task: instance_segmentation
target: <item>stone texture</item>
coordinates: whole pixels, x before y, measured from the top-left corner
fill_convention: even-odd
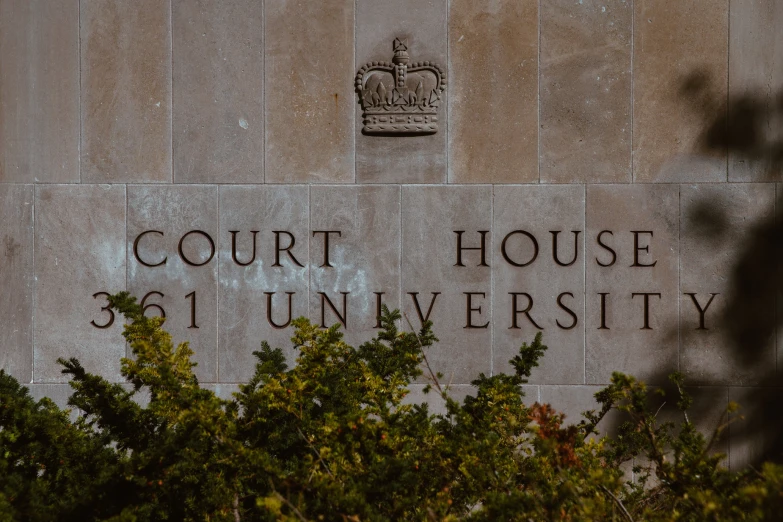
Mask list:
[[[774,373],[775,358],[775,309],[777,293],[775,283],[780,268],[774,240],[774,184],[687,185],[681,188],[681,358],[681,369],[693,384],[758,385]],[[699,313],[690,296],[684,293],[696,293],[701,307],[705,307],[712,293],[718,294],[705,313],[705,329],[700,329]]]
[[[33,253],[33,208],[34,191],[32,185],[9,185],[0,185],[0,286],[3,290],[0,296],[0,367],[21,382],[26,383],[32,381],[32,351]]]
[[[631,56],[632,2],[624,0],[606,3],[598,0],[575,1],[569,0],[554,0],[541,3],[541,181],[558,183],[581,182],[627,182],[631,180]]]
[[[442,373],[444,383],[467,384],[481,373],[489,374],[491,367],[491,339],[492,303],[490,266],[479,266],[482,252],[465,250],[462,256],[463,266],[457,266],[457,235],[454,231],[463,231],[463,248],[480,247],[481,239],[480,231],[485,231],[484,250],[486,265],[491,265],[492,187],[478,186],[402,186],[402,308],[416,330],[421,325],[411,292],[417,292],[422,316],[426,317],[432,303],[430,319],[434,322],[434,331],[440,342],[428,349],[426,353],[433,371]],[[472,300],[470,308],[478,309],[471,314],[471,323],[479,328],[468,328],[468,299]],[[468,297],[465,292],[484,294]],[[435,291],[440,294],[433,298]]]
[[[78,415],[79,410],[68,406],[68,400],[73,392],[73,390],[69,384],[32,384],[28,386],[29,395],[35,400],[39,401],[45,397],[51,400],[59,409],[73,409],[70,420],[75,421]]]
[[[106,325],[112,317],[110,312],[100,310],[106,305],[105,296],[92,297],[99,292],[116,293],[126,288],[125,245],[126,190],[124,186],[75,185],[71,186],[46,185],[36,187],[35,212],[35,230],[34,353],[33,382],[65,382],[68,378],[61,373],[62,367],[55,362],[58,357],[76,357],[89,372],[97,373],[112,381],[122,380],[120,373],[120,358],[125,355],[125,343],[122,337],[122,319],[115,316],[111,327],[99,328],[93,325]]]
[[[263,6],[261,2],[250,0],[232,0],[220,2],[205,0],[181,0],[172,2],[173,72],[173,130],[174,180],[178,183],[263,183],[264,142],[263,77]]]
[[[545,404],[549,404],[557,411],[565,414],[565,425],[573,425],[577,424],[583,420],[583,412],[591,410],[599,410],[599,405],[594,396],[599,391],[604,387],[599,386],[582,385],[542,385],[540,388],[540,403]],[[608,429],[607,424],[613,424],[608,422],[604,425],[599,424],[602,433],[606,433]],[[605,420],[614,420],[610,418]]]
[[[166,319],[165,327],[176,344],[187,340],[194,352],[195,372],[201,382],[213,382],[217,381],[217,312],[218,230],[217,187],[196,185],[166,186],[144,185],[128,187],[127,253],[128,273],[128,291],[140,301],[151,292],[158,292],[164,295],[150,294],[145,304],[161,306],[165,311]],[[146,315],[160,315],[160,309],[151,306]],[[149,233],[138,239],[141,233],[155,229],[163,234]],[[180,246],[185,259],[202,266],[189,265],[178,251]],[[137,240],[138,260],[134,252],[134,245]],[[152,267],[143,265],[139,260],[151,265],[162,264]],[[200,233],[191,231],[200,231],[209,235],[209,239]],[[192,316],[195,301],[195,324]],[[187,297],[195,291],[195,297]],[[209,240],[214,243],[214,252]]]
[[[634,48],[633,67],[634,81],[633,104],[633,163],[634,181],[679,181],[686,182],[723,181],[727,179],[725,149],[702,154],[708,129],[712,121],[725,117],[725,106],[727,78],[728,26],[728,0],[695,0],[684,2],[677,0],[637,0],[634,4]]]
[[[729,426],[729,467],[734,471],[741,470],[751,466],[758,468],[763,461],[778,460],[781,452],[781,438],[783,434],[783,418],[780,413],[783,408],[783,388],[737,387],[729,387],[729,400],[739,405],[739,409],[732,417],[732,422]]]
[[[492,2],[477,2],[473,0],[452,0],[449,5],[449,71],[450,75],[449,148],[449,181],[459,183],[481,182],[488,183],[538,182],[538,0],[503,0]]]
[[[79,0],[65,0],[54,2],[43,0],[3,0],[0,4],[0,182],[79,182]]]
[[[679,248],[678,244],[679,190],[677,185],[588,185],[586,189],[586,363],[586,383],[608,383],[613,371],[628,373],[651,384],[666,382],[668,374],[678,369],[678,266]],[[607,329],[602,329],[601,293],[606,293],[604,323]],[[643,329],[645,325],[644,300],[648,300],[648,329]],[[661,293],[660,297],[638,295],[633,298],[632,293]],[[599,240],[608,247],[599,245],[598,235],[607,229]],[[648,265],[653,263],[653,267],[632,265]]]
[[[770,152],[779,151],[783,138],[783,109],[778,101],[783,94],[783,40],[780,36],[780,28],[783,23],[783,4],[778,0],[751,0],[730,3],[729,80],[729,130],[732,141],[738,150],[729,150],[729,179],[733,181],[760,181],[772,179],[781,179],[780,163],[783,159],[779,157],[773,162]]]
[[[448,130],[448,118],[447,109],[449,97],[447,34],[448,0],[363,0],[357,3],[356,18],[356,59],[354,72],[367,63],[374,61],[390,61],[393,55],[392,46],[394,38],[407,39],[411,62],[432,61],[446,71],[447,84],[438,116],[438,133],[425,136],[398,137],[366,136],[361,133],[361,108],[357,102],[355,93],[350,100],[356,106],[355,131],[356,155],[356,181],[360,183],[437,183],[446,181],[447,158],[446,151],[446,138]]]
[[[279,325],[285,325],[288,319],[288,292],[295,293],[291,297],[291,319],[308,315],[309,199],[307,186],[225,186],[220,188],[220,203],[219,366],[219,381],[224,382],[246,382],[252,375],[257,360],[251,353],[260,349],[260,342],[266,340],[272,348],[282,347],[290,365],[294,363],[297,354],[291,345],[292,328],[274,328],[268,318],[268,297],[264,292],[272,292],[272,320]],[[280,266],[276,266],[275,231],[290,233],[295,242],[289,251],[302,266],[298,266],[286,252],[280,252]],[[246,266],[239,265],[232,256],[232,237],[230,231],[236,231],[236,259],[241,263],[251,263]],[[291,246],[291,237],[282,233],[278,235],[281,249]],[[255,260],[252,255],[253,239],[252,231],[257,231]]]
[[[553,384],[584,384],[585,350],[584,293],[585,244],[584,229],[585,207],[583,186],[570,185],[566,186],[512,186],[494,187],[493,233],[493,373],[512,371],[509,360],[516,355],[522,342],[531,343],[537,331],[542,331],[545,343],[550,348],[531,376],[531,382]],[[512,292],[527,293],[533,301],[528,315],[540,328],[535,325],[522,313],[517,314],[517,328],[514,329]],[[562,266],[554,261],[554,243],[552,231],[558,231],[558,262],[571,266]],[[517,310],[524,310],[531,304],[526,296],[517,296]],[[530,237],[514,231],[524,231],[534,237],[539,248],[536,256]],[[512,262],[529,266],[514,266],[504,258],[504,252]],[[572,310],[577,319],[564,310],[562,306]],[[576,247],[573,231],[578,231]]]
[[[340,236],[329,234],[329,266],[324,266],[325,234],[319,232],[310,238],[310,319],[320,324],[323,307],[326,327],[338,323],[338,318],[326,302],[321,306],[321,293],[325,294],[339,311],[343,312],[341,292],[350,292],[346,299],[346,341],[355,347],[377,335],[377,297],[374,292],[383,292],[382,303],[392,309],[400,309],[400,186],[383,186],[321,187],[315,186],[311,188],[310,223],[312,231],[340,231]]]
[[[777,371],[778,376],[783,375],[783,265],[779,264],[776,271],[776,285],[777,290],[776,307],[776,325],[777,329],[776,338],[776,349]],[[776,259],[783,259],[783,184],[778,183],[776,186],[776,198],[775,202],[776,218],[776,223],[775,230],[772,235],[772,240],[777,247],[773,254]]]
[[[265,3],[265,31],[266,167],[266,181],[272,183],[331,182],[354,182],[354,98],[353,94],[354,60],[354,0],[333,0],[329,2],[304,2],[292,0],[277,0]]]
[[[82,182],[171,182],[171,65],[170,0],[139,0],[131,3],[118,0],[82,0],[81,5],[81,101],[82,123],[81,150]]]

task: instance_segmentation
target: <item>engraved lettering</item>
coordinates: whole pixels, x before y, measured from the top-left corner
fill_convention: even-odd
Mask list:
[[[329,239],[331,234],[335,234],[339,237],[341,237],[341,231],[334,231],[331,230],[327,231],[313,231],[313,238],[318,234],[324,234],[324,252],[323,263],[320,267],[332,267],[329,260],[330,243]]]
[[[342,295],[342,314],[340,314],[332,302],[326,294],[322,292],[317,292],[321,297],[321,327],[326,329],[325,318],[325,305],[327,304],[335,315],[336,315],[343,328],[347,328],[347,295],[351,292],[340,292]]]
[[[611,294],[609,293],[598,293],[600,296],[601,310],[600,323],[599,330],[605,329],[609,330],[610,329],[606,324],[606,296]]]
[[[412,297],[415,308],[418,316],[422,325],[427,321],[428,321],[434,305],[436,299],[440,292],[431,292],[432,298],[427,311],[426,316],[422,314],[421,308],[418,299],[418,292],[409,292],[408,294]]]
[[[512,326],[508,329],[520,329],[518,322],[518,314],[524,314],[531,323],[539,330],[543,330],[544,328],[538,325],[530,315],[530,311],[533,306],[533,298],[527,293],[508,292],[512,297]],[[528,301],[527,307],[521,311],[518,307],[518,296],[525,296]]]
[[[280,262],[280,252],[286,252],[292,261],[299,267],[304,267],[294,256],[291,250],[295,244],[295,237],[290,233],[286,231],[272,231],[275,235],[275,263],[271,266],[282,266]],[[287,247],[281,249],[280,242],[280,234],[285,234],[289,237],[290,241]]]
[[[558,234],[562,231],[549,231],[552,235],[553,247],[553,258],[556,264],[565,267],[573,265],[576,261],[578,257],[578,238],[581,231],[571,231],[574,235],[574,252],[573,257],[571,261],[566,263],[560,261],[558,255]]]
[[[162,231],[154,230],[148,230],[139,234],[134,241],[133,248],[133,252],[134,256],[139,263],[145,266],[150,267],[155,267],[163,265],[168,261],[166,256],[162,261],[155,263],[149,263],[142,260],[138,252],[138,247],[139,243],[143,236],[150,233],[159,234],[160,236],[164,236],[164,233]]]
[[[101,308],[102,313],[104,311],[109,313],[109,317],[107,322],[102,325],[97,324],[93,319],[89,322],[95,327],[101,329],[105,329],[110,327],[113,323],[115,318],[113,310],[111,308],[110,304],[108,304]],[[97,292],[92,296],[95,300],[100,296],[104,296],[108,298],[110,294],[106,292]]]
[[[251,264],[255,261],[256,253],[256,243],[257,235],[259,231],[251,231],[252,237],[252,255],[249,261],[245,262],[239,261],[237,255],[237,235],[240,231],[230,231],[232,238],[232,258],[237,265],[242,266],[247,266]]]
[[[473,312],[478,312],[480,315],[482,312],[481,306],[474,308],[472,305],[472,296],[480,296],[484,299],[487,295],[483,292],[463,292],[466,296],[466,326],[463,328],[471,329],[475,328],[479,329],[488,327],[489,321],[482,325],[473,325],[472,318]]]
[[[701,306],[696,297],[697,293],[684,293],[689,296],[693,302],[699,314],[699,327],[696,328],[696,330],[709,330],[706,328],[705,315],[707,310],[711,304],[714,298],[719,293],[711,293],[709,299],[704,307]]]
[[[524,267],[529,265],[535,261],[538,255],[539,247],[536,238],[528,232],[523,230],[516,230],[507,234],[504,238],[501,244],[501,252],[503,257],[510,265],[518,267]],[[532,257],[527,262],[520,262],[512,261],[509,257],[506,249],[506,245],[509,238],[516,234],[521,234],[529,238],[532,243],[534,251]]]
[[[653,231],[631,231],[634,236],[634,263],[630,266],[635,267],[653,267],[657,264],[657,260],[656,260],[649,264],[641,263],[639,261],[639,252],[643,251],[649,254],[649,244],[645,246],[639,246],[639,234],[649,234],[651,239],[653,236]]]
[[[292,297],[296,292],[284,292],[288,297],[288,317],[285,323],[281,324],[276,323],[273,319],[273,297],[277,292],[263,292],[267,297],[266,302],[267,308],[266,313],[267,321],[273,328],[280,329],[286,328],[290,325],[292,318]]]
[[[160,313],[160,317],[166,319],[166,313],[164,309],[160,305],[156,304],[145,304],[147,299],[151,296],[156,295],[162,298],[165,297],[163,293],[156,291],[151,291],[146,294],[141,300],[140,305],[142,308],[142,312],[145,313],[148,308],[156,308]]]
[[[646,330],[653,330],[649,325],[649,296],[656,296],[661,298],[661,293],[632,293],[632,298],[640,295],[644,296],[644,326],[639,329]]]
[[[486,234],[490,231],[476,231],[480,234],[481,240],[480,247],[463,247],[462,242],[462,234],[466,231],[462,230],[453,231],[457,236],[457,261],[454,266],[464,267],[465,266],[462,261],[462,255],[463,251],[472,250],[480,250],[480,263],[476,266],[484,266],[486,267],[490,266],[486,263],[486,251],[485,247],[486,241]]]
[[[597,236],[597,241],[600,246],[610,252],[612,256],[611,261],[607,263],[602,263],[597,257],[595,258],[598,265],[602,267],[608,267],[614,265],[616,261],[617,257],[615,250],[609,246],[602,242],[602,236],[607,233],[613,237],[613,232],[609,230],[602,230]]]
[[[191,299],[191,305],[190,309],[191,323],[188,329],[197,329],[199,328],[196,322],[196,291],[194,291],[186,295],[186,299]]]
[[[178,252],[181,258],[186,264],[197,267],[202,266],[211,261],[215,254],[216,250],[214,241],[208,233],[200,230],[192,230],[183,235],[178,246]],[[184,255],[183,248],[183,244],[186,238],[191,234],[195,234],[203,236],[208,240],[210,247],[210,253],[207,259],[203,262],[197,263],[190,260]]]
[[[382,297],[386,292],[373,292],[376,296],[376,323],[374,327],[375,329],[381,328],[381,324],[382,306]]]
[[[568,326],[563,326],[558,319],[556,323],[561,329],[568,330],[572,329],[576,327],[578,323],[578,319],[577,315],[562,302],[562,298],[567,295],[574,299],[574,294],[570,292],[562,292],[557,298],[557,303],[561,309],[562,309],[572,317],[572,323]]]

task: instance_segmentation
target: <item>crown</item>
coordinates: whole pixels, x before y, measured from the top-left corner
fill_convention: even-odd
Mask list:
[[[370,62],[358,70],[355,85],[363,111],[363,133],[371,135],[387,135],[392,134],[413,135],[434,134],[438,131],[437,116],[442,94],[446,85],[445,73],[436,65],[427,61],[409,64],[407,40],[394,39],[393,46],[393,55],[392,62]]]

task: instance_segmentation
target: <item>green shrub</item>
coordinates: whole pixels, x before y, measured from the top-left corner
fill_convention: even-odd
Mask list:
[[[337,328],[321,329],[304,319],[295,320],[293,342],[299,353],[296,366],[288,370],[281,351],[262,344],[253,378],[229,402],[198,386],[186,342],[175,347],[160,318],[146,318],[133,298],[124,293],[111,298],[112,306],[130,319],[124,333],[135,359],[122,359],[122,372],[132,386],[131,391],[86,372],[75,358],[61,362],[74,390],[68,403],[82,412],[74,422],[47,399],[35,402],[13,378],[0,371],[0,521],[23,520],[212,520],[474,520],[478,521],[517,520],[777,520],[783,506],[783,468],[769,464],[758,472],[731,473],[721,466],[721,456],[712,454],[709,443],[686,418],[681,425],[659,424],[647,405],[647,388],[631,377],[615,374],[611,385],[596,395],[602,407],[576,426],[563,426],[563,416],[546,405],[525,405],[521,388],[545,350],[540,334],[511,361],[514,375],[479,376],[473,383],[476,394],[459,403],[450,397],[426,362],[426,349],[436,341],[429,322],[417,333],[398,330],[399,312],[384,310],[379,336],[356,349],[346,344]],[[445,399],[445,414],[431,414],[426,405],[406,404],[407,386],[421,375],[423,366],[434,390]],[[597,424],[612,408],[624,411],[629,419],[615,438],[595,438]],[[651,466],[637,470],[640,480],[628,483],[619,465],[643,456]],[[146,407],[133,399],[139,391],[149,395]],[[685,411],[689,399],[680,392],[679,404]]]

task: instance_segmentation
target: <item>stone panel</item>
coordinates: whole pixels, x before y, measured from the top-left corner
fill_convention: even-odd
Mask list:
[[[145,305],[157,305],[163,308],[166,318],[165,328],[171,334],[175,344],[188,340],[194,353],[195,372],[201,382],[213,382],[217,381],[217,310],[218,232],[217,187],[198,185],[165,186],[142,185],[128,187],[127,255],[128,263],[128,291],[140,300],[149,295]],[[147,315],[160,315],[160,309],[153,306],[147,311]],[[157,230],[140,236],[143,232]]]
[[[540,388],[540,403],[545,404],[549,404],[557,411],[565,414],[565,425],[577,425],[583,418],[582,413],[591,410],[598,410],[600,406],[595,399],[594,395],[603,388],[600,386],[582,385],[542,385]],[[606,425],[598,425],[601,430],[605,434],[608,429]]]
[[[81,5],[81,101],[82,123],[81,153],[82,181],[100,183],[149,182],[171,182],[171,63],[170,0],[138,0],[130,3],[117,0],[82,0]]]
[[[207,0],[181,0],[172,2],[173,72],[173,129],[174,181],[180,183],[262,183],[264,155],[263,67],[263,3],[252,0],[233,0],[218,2]]]
[[[729,400],[739,405],[739,410],[732,417],[732,422],[729,426],[729,466],[732,471],[738,471],[752,466],[758,468],[762,462],[771,460],[779,461],[783,431],[783,417],[780,413],[783,409],[783,388],[743,387],[729,387]]]
[[[609,383],[613,371],[628,373],[651,384],[666,382],[668,374],[678,369],[678,248],[679,190],[677,185],[592,185],[586,189],[586,373],[586,383]]]
[[[536,333],[542,331],[543,341],[549,348],[530,378],[532,383],[565,384],[584,384],[585,359],[584,272],[584,229],[585,207],[583,186],[528,186],[495,187],[494,199],[493,290],[493,373],[512,371],[508,361],[517,354],[522,342],[531,343]],[[558,242],[556,262],[554,248],[555,236]],[[514,319],[514,298],[518,312]],[[528,316],[521,312],[529,307]],[[524,294],[512,297],[511,293]]]
[[[33,284],[33,208],[34,191],[32,185],[9,185],[0,185],[0,287],[3,291],[0,295],[0,368],[25,384],[32,381],[32,320]]]
[[[421,324],[415,303],[419,303],[421,315],[426,318],[431,307],[429,318],[434,322],[434,333],[441,341],[427,350],[426,354],[433,371],[442,373],[444,383],[467,384],[482,372],[489,375],[491,368],[491,331],[488,324],[492,321],[491,264],[492,187],[474,186],[402,186],[402,309],[417,331]],[[482,262],[482,252],[478,250],[463,250],[461,266],[456,266],[458,234],[454,231],[462,231],[463,248],[480,248],[482,237],[480,231],[484,232],[484,266],[479,266]],[[412,293],[419,293],[415,302]],[[476,309],[469,316],[468,308]]]
[[[632,2],[623,0],[618,2],[556,0],[541,2],[541,182],[629,182],[631,178],[631,55]]]
[[[67,382],[56,361],[58,357],[76,357],[89,372],[97,373],[112,381],[122,380],[120,373],[120,358],[125,355],[125,342],[121,336],[123,319],[101,309],[106,306],[105,296],[95,295],[100,292],[116,293],[125,289],[126,279],[125,246],[126,191],[124,186],[90,185],[68,186],[49,185],[36,187],[35,222],[34,359],[33,382]]]
[[[493,2],[477,2],[473,0],[451,0],[449,7],[449,66],[450,79],[447,89],[451,90],[449,120],[449,181],[459,183],[479,182],[490,183],[538,182],[538,0],[504,0]]]
[[[774,374],[775,355],[775,309],[777,293],[774,283],[779,269],[779,260],[776,256],[774,238],[774,184],[685,185],[681,189],[681,347],[681,369],[693,384],[758,385]],[[700,313],[694,299],[704,311],[704,325],[700,323]],[[717,294],[708,308],[710,295]]]
[[[356,181],[362,183],[438,183],[446,181],[447,162],[446,153],[446,139],[448,128],[447,106],[449,97],[447,20],[448,12],[447,0],[362,0],[357,2],[356,21],[356,55],[355,70],[371,61],[392,61],[392,43],[395,38],[407,39],[411,62],[432,61],[446,71],[447,84],[438,116],[439,131],[433,135],[404,137],[367,136],[362,134],[362,111],[356,100],[356,95],[352,95],[352,101],[356,106]]]
[[[702,154],[708,128],[711,122],[724,116],[727,84],[728,18],[728,0],[637,0],[635,3],[633,72],[634,76],[633,109],[633,164],[634,180],[644,182],[678,181],[687,182],[723,181],[727,179],[725,149]]]
[[[308,300],[309,219],[308,186],[220,186],[220,274],[219,297],[219,382],[246,382],[252,375],[256,361],[251,352],[260,349],[261,342],[266,340],[272,348],[279,347],[283,349],[289,364],[293,364],[297,355],[290,341],[293,332],[290,327],[276,328],[270,323],[268,300],[272,298],[271,319],[278,326],[286,325],[290,319],[309,315]],[[236,255],[233,255],[231,231],[236,231]],[[256,256],[253,256],[253,231],[257,231],[256,238]],[[285,292],[292,292],[290,317],[288,313],[288,296]],[[279,260],[276,254],[276,243],[280,248]]]
[[[777,290],[776,307],[776,323],[777,327],[776,340],[777,376],[783,375],[783,265],[779,263],[776,272],[776,285]],[[776,184],[776,198],[775,202],[776,218],[776,224],[774,233],[772,235],[772,240],[777,247],[773,254],[776,259],[783,259],[783,184]]]
[[[311,188],[310,218],[312,234],[310,241],[310,319],[320,324],[323,311],[324,325],[329,326],[341,321],[326,301],[327,297],[340,313],[345,313],[346,329],[345,341],[356,347],[377,335],[377,292],[382,292],[381,302],[393,310],[400,309],[400,186],[388,186],[315,187]],[[328,260],[325,256],[325,235],[324,231],[339,231],[341,235],[329,234]],[[342,308],[342,292],[349,292],[345,297],[346,311]]]
[[[28,390],[30,395],[35,401],[39,401],[45,397],[50,399],[59,409],[72,409],[71,420],[75,421],[80,410],[68,406],[68,400],[74,391],[69,384],[33,384],[28,386]]]
[[[54,2],[43,0],[5,0],[0,3],[0,182],[56,182],[63,183],[79,181],[79,0],[65,0]]]
[[[266,181],[272,183],[335,182],[354,182],[354,112],[355,102],[353,94],[354,60],[354,0],[332,0],[328,2],[303,2],[292,0],[265,1],[265,27]]]
[[[783,24],[783,3],[778,0],[752,0],[730,2],[729,80],[729,131],[733,144],[741,150],[729,150],[729,179],[733,181],[759,181],[771,179],[781,179],[780,165],[781,157],[773,161],[770,147],[783,142],[783,110],[777,101],[783,94],[783,40],[780,36],[780,28]]]

